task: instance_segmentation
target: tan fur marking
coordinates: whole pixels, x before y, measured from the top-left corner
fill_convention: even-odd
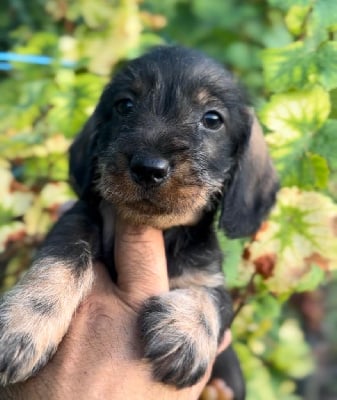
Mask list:
[[[224,275],[220,272],[213,274],[208,273],[210,272],[202,271],[193,271],[184,269],[184,273],[180,276],[171,278],[169,282],[171,290],[179,288],[187,288],[195,286],[200,287],[204,286],[209,287],[216,287],[224,285]]]
[[[134,223],[149,225],[161,229],[167,229],[173,226],[182,225],[193,225],[200,219],[201,213],[208,201],[211,194],[220,189],[216,185],[211,188],[197,180],[194,176],[191,165],[186,162],[181,162],[176,168],[174,173],[167,182],[159,187],[149,191],[145,191],[131,180],[126,166],[122,162],[120,168],[122,169],[116,173],[111,173],[111,171],[106,171],[103,165],[101,167],[101,179],[97,182],[97,186],[101,193],[103,198],[114,205],[123,218]]]
[[[207,104],[211,96],[208,90],[204,88],[203,88],[197,92],[196,96],[196,100],[197,100],[199,104]]]

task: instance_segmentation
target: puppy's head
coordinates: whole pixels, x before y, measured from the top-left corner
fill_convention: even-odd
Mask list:
[[[260,128],[245,104],[239,90],[228,73],[219,64],[197,52],[178,47],[161,47],[129,63],[105,89],[95,111],[74,143],[71,149],[70,168],[75,188],[80,196],[95,190],[105,200],[112,203],[123,217],[135,223],[151,225],[163,229],[178,225],[194,224],[199,220],[205,210],[212,209],[221,201],[220,225],[231,237],[244,236],[255,231],[273,203],[276,189],[275,174],[270,162]]]

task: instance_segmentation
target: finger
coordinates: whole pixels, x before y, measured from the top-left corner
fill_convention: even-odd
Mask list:
[[[129,301],[139,304],[152,295],[158,295],[169,290],[166,259],[163,235],[162,231],[156,229],[151,227],[141,226],[133,226],[117,218],[115,230],[115,261],[118,278],[117,285],[122,292],[127,295]]]

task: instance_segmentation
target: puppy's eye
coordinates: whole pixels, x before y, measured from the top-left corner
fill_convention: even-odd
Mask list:
[[[134,106],[134,105],[133,101],[127,98],[126,99],[122,99],[116,102],[115,104],[115,108],[119,114],[123,116],[127,115],[133,110]]]
[[[201,121],[205,128],[206,127],[208,129],[215,130],[219,129],[223,124],[224,122],[222,117],[218,112],[214,111],[209,111],[204,114],[202,119]]]

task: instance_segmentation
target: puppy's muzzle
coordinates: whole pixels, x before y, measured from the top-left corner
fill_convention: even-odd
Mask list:
[[[130,163],[130,173],[132,178],[134,182],[140,185],[145,188],[150,187],[160,186],[168,177],[170,172],[170,166],[169,161],[164,158],[159,157],[145,154],[137,155],[132,156]]]

